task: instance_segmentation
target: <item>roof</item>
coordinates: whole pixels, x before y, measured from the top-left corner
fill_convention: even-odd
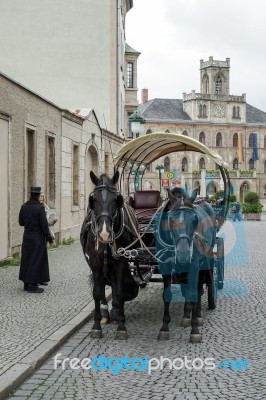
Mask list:
[[[156,98],[139,105],[138,110],[146,120],[151,121],[156,121],[161,120],[170,122],[171,121],[192,121],[188,114],[183,111],[183,100],[179,99],[162,99]]]
[[[138,166],[141,164],[147,165],[165,155],[173,152],[184,151],[193,151],[205,154],[221,167],[227,168],[228,166],[221,156],[208,148],[205,145],[194,139],[184,135],[167,133],[155,133],[142,136],[129,142],[119,149],[119,150],[114,158],[114,163],[116,167],[124,167],[127,163],[135,164]]]
[[[142,54],[141,53],[134,49],[126,43],[125,46],[125,53],[133,53],[138,55]]]
[[[246,104],[246,122],[249,123],[257,123],[266,124],[266,113],[248,104]]]
[[[192,120],[187,113],[183,111],[183,99],[165,99],[155,98],[139,105],[138,110],[147,121],[151,122],[155,121],[168,122],[192,122]],[[260,110],[255,107],[251,106],[250,104],[246,104],[246,123],[255,124],[266,124],[266,112]]]

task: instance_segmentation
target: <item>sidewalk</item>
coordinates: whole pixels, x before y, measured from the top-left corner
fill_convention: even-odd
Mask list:
[[[18,279],[19,267],[0,267],[0,288],[1,292],[0,307],[0,399],[3,399],[12,391],[48,357],[76,330],[86,322],[92,314],[94,306],[89,280],[89,268],[84,258],[79,241],[74,244],[62,246],[49,252],[50,275],[51,281],[42,294],[34,294],[23,291],[23,284]]]

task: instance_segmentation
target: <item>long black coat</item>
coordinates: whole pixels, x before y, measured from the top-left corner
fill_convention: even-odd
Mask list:
[[[19,274],[19,279],[26,283],[34,283],[47,282],[50,280],[47,248],[47,241],[53,242],[50,235],[44,207],[40,204],[38,200],[31,199],[21,206],[19,217],[19,222],[20,226],[24,226],[24,232],[22,246],[20,271]]]

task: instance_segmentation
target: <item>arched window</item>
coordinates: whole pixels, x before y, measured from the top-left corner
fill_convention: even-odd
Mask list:
[[[203,116],[202,115],[202,105],[199,105],[199,117]]]
[[[164,160],[164,170],[165,172],[169,172],[170,170],[170,161],[169,157],[166,157]]]
[[[264,148],[266,148],[266,134],[264,137]]]
[[[188,161],[186,157],[185,156],[182,160],[182,163],[181,168],[182,172],[188,172]]]
[[[181,135],[188,136],[188,134],[186,130],[181,133],[183,134]]]
[[[233,112],[232,117],[235,118],[236,118],[236,108],[234,105],[233,110]]]
[[[151,170],[151,166],[152,164],[151,163],[146,166],[146,170],[147,172],[151,172],[152,168]]]
[[[237,110],[237,118],[240,118],[240,108],[238,105]]]
[[[220,170],[219,166],[216,162],[215,164],[215,168],[216,170]]]
[[[203,144],[205,144],[205,133],[204,132],[200,132],[199,137],[199,141]]]
[[[251,158],[249,161],[249,170],[253,170],[254,168],[254,160]]]
[[[151,134],[152,132],[151,128],[150,130],[149,128],[146,132],[146,136],[147,134]]]
[[[234,170],[238,169],[238,160],[236,157],[233,161],[233,169],[236,169]]]
[[[253,148],[253,134],[252,132],[249,136],[248,147]]]
[[[199,163],[199,167],[200,171],[201,169],[205,169],[205,162],[204,158],[200,158]]]
[[[238,135],[236,132],[233,136],[233,147],[237,147],[238,145]]]
[[[217,94],[221,94],[222,92],[222,81],[220,76],[217,76],[215,80],[215,93]]]
[[[222,147],[222,135],[219,131],[216,136],[216,147]]]
[[[204,116],[206,117],[207,116],[206,109],[206,105],[204,104],[202,109],[203,115]]]

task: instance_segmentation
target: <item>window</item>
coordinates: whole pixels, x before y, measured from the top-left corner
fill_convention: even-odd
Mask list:
[[[237,110],[237,118],[240,118],[240,108],[238,105]]]
[[[236,108],[234,105],[233,110],[232,118],[236,118]]]
[[[236,132],[233,136],[233,147],[238,147],[238,135]]]
[[[222,147],[222,135],[219,131],[216,136],[216,147]]]
[[[181,168],[182,172],[188,172],[188,161],[186,157],[182,159],[182,161]]]
[[[73,151],[72,170],[72,201],[74,206],[78,206],[79,204],[79,146],[77,145],[73,145]]]
[[[264,162],[264,173],[266,173],[266,159]]]
[[[233,161],[233,169],[236,169],[234,170],[238,169],[238,160],[236,157]]]
[[[232,117],[235,118],[240,118],[240,108],[239,106],[237,107],[234,106],[233,108],[233,112]]]
[[[25,198],[28,198],[30,193],[30,187],[32,186],[36,186],[36,131],[29,128],[30,129],[26,129],[26,139],[25,160],[25,184],[26,182],[25,189]]]
[[[205,162],[204,158],[201,158],[199,161],[199,167],[200,171],[201,169],[205,169]]]
[[[105,154],[105,173],[109,174],[109,155],[107,154]]]
[[[186,130],[181,133],[183,134],[181,135],[188,136],[188,134]]]
[[[152,170],[151,166],[153,165],[151,163],[146,166],[146,170],[147,172],[151,172]]]
[[[164,160],[164,170],[165,172],[169,172],[170,170],[170,161],[169,157],[166,157]]]
[[[249,161],[249,170],[253,170],[254,168],[254,160],[251,158]]]
[[[127,87],[129,88],[133,88],[133,64],[134,63],[130,62],[128,63],[127,64]]]
[[[170,129],[166,129],[165,132],[167,133],[171,133]]]
[[[253,134],[252,132],[249,136],[248,145],[249,148],[253,148]]]
[[[150,129],[149,128],[146,132],[147,135],[152,133],[152,130]]]
[[[217,78],[215,80],[215,94],[221,94],[222,92],[222,81],[220,77],[221,76],[217,76]]]
[[[199,137],[199,141],[203,144],[205,144],[205,133],[204,132],[200,132]]]
[[[206,105],[204,104],[202,110],[203,112],[203,116],[206,117],[207,116],[206,109]]]
[[[202,115],[202,111],[203,113],[202,109],[202,105],[199,105],[199,117],[203,116]]]
[[[47,145],[46,156],[47,156],[46,161],[46,169],[47,173],[46,188],[47,186],[46,192],[47,200],[49,207],[55,207],[55,138],[52,136],[47,136],[47,140],[46,145]]]

